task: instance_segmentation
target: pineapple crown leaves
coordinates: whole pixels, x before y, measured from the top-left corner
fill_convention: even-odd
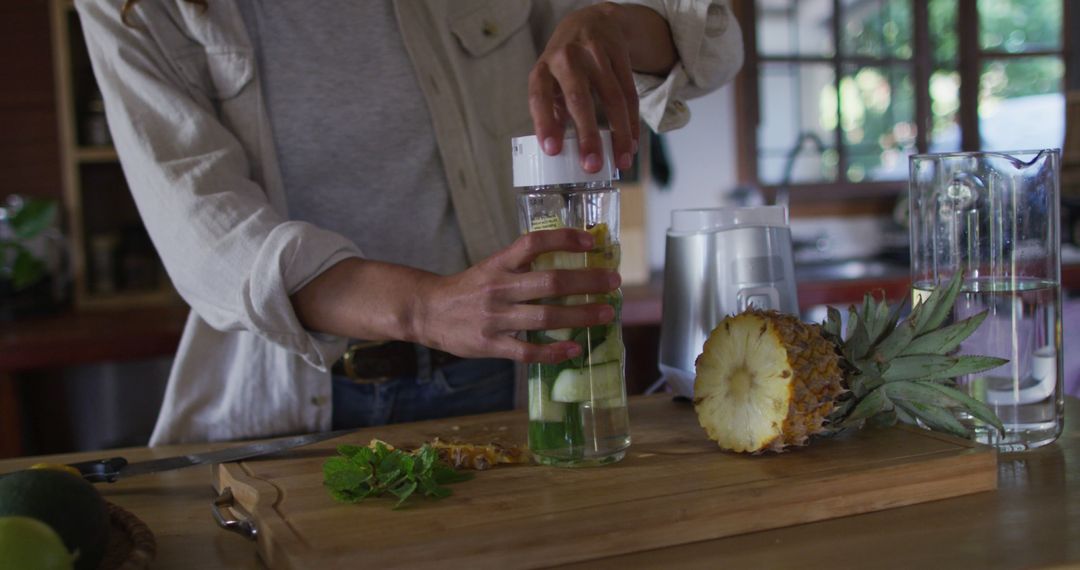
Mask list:
[[[995,357],[954,354],[964,339],[972,335],[987,316],[984,312],[943,327],[961,289],[962,275],[958,273],[943,287],[939,287],[914,307],[905,320],[898,319],[905,303],[899,303],[891,310],[883,298],[880,303],[871,292],[865,296],[861,311],[850,307],[847,329],[842,337],[840,312],[830,307],[822,327],[826,335],[839,344],[851,396],[837,403],[828,420],[837,429],[856,427],[871,419],[890,425],[898,421],[910,424],[922,423],[934,429],[966,437],[970,436],[969,430],[957,420],[951,410],[960,409],[998,429],[1003,430],[1001,422],[987,406],[954,388],[953,378],[995,368],[1009,361]]]

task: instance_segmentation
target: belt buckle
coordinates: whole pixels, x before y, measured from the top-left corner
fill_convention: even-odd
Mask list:
[[[350,345],[342,357],[342,362],[345,374],[354,384],[381,384],[388,381],[392,378],[387,376],[373,377],[362,377],[356,367],[355,358],[358,351],[383,345],[388,344],[388,341],[366,341]]]

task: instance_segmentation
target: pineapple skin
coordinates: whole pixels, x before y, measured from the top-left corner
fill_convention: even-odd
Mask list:
[[[812,436],[830,431],[825,422],[835,406],[836,399],[846,392],[837,346],[825,338],[821,325],[803,323],[796,317],[773,311],[751,309],[737,315],[726,317],[712,332],[696,362],[695,398],[694,403],[700,424],[722,449],[739,452],[760,453],[764,451],[783,452],[786,448],[806,445]],[[716,412],[726,404],[733,405],[738,412],[751,403],[770,417],[757,414],[761,422],[753,437],[733,433],[744,426],[733,426]],[[771,400],[766,402],[715,402],[716,398],[731,397],[731,390],[722,388],[732,383],[733,369],[749,375],[758,387],[759,399]],[[742,347],[754,346],[757,353],[765,352],[775,361],[763,363],[747,356],[748,348],[744,348],[740,363],[724,362]],[[755,415],[747,411],[746,417]]]

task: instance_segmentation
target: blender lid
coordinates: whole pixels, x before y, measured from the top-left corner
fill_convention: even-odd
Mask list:
[[[619,179],[619,173],[614,164],[610,129],[600,129],[600,136],[602,143],[602,167],[595,173],[588,173],[581,166],[576,132],[568,131],[564,137],[562,148],[559,154],[551,156],[544,153],[538,140],[535,135],[512,138],[513,187],[525,187],[612,181]]]
[[[728,208],[701,208],[673,210],[668,234],[689,234],[717,232],[742,227],[788,227],[788,212],[786,206],[758,206],[756,207]]]

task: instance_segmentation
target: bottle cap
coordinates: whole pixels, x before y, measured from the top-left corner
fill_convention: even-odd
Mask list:
[[[610,130],[600,129],[600,136],[602,143],[602,165],[598,172],[588,173],[582,168],[576,132],[568,132],[564,139],[560,154],[552,156],[545,153],[535,135],[512,138],[513,182],[514,187],[523,187],[596,182],[616,180],[620,177],[614,164]]]

